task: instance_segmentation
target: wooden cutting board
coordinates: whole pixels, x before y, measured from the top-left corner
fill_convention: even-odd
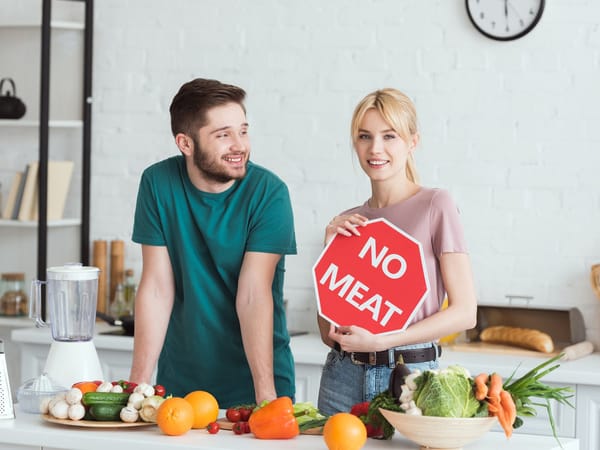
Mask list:
[[[490,353],[510,355],[521,356],[539,357],[543,358],[547,357],[549,358],[558,355],[562,349],[555,349],[555,351],[550,353],[545,353],[513,346],[483,342],[465,342],[463,343],[456,343],[446,346],[449,349],[454,351],[469,352]]]
[[[225,418],[219,418],[216,422],[218,423],[221,429],[226,430],[232,430],[234,423],[229,421]],[[307,435],[322,435],[322,431],[323,427],[316,427],[318,428],[314,428],[303,431],[302,430],[300,434]]]

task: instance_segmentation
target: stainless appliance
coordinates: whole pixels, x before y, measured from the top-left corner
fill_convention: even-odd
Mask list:
[[[12,419],[15,417],[14,408],[8,375],[4,350],[4,344],[2,340],[0,340],[0,419]]]

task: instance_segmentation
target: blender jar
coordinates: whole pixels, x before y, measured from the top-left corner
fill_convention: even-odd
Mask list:
[[[97,294],[99,269],[95,267],[83,266],[80,263],[48,268],[46,272],[47,282],[36,280],[32,282],[31,309],[30,317],[36,320],[36,326],[46,326],[50,324],[53,340],[68,342],[73,341],[89,341],[93,339],[97,301]],[[41,316],[41,286],[46,283],[47,314],[48,320],[44,321]]]

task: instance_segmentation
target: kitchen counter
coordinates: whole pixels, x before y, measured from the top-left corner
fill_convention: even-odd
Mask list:
[[[495,370],[512,373],[517,368],[517,374],[523,373],[547,359],[545,356],[536,357],[499,354],[489,354],[478,352],[455,351],[450,347],[444,347],[441,362],[442,367],[454,364],[460,364],[470,368],[474,367],[485,366],[485,371]],[[569,383],[600,386],[600,377],[595,376],[600,372],[600,352],[595,353],[573,361],[561,361],[559,368],[544,378],[548,382],[569,380]],[[298,335],[291,338],[291,347],[297,364],[319,365],[323,364],[329,349],[322,343],[319,336],[315,334]],[[97,349],[128,351],[133,351],[133,338],[116,334],[104,334],[108,333],[118,333],[122,328],[99,322],[96,325],[96,334],[94,342]],[[49,328],[40,328],[31,327],[12,330],[12,341],[39,344],[47,344],[51,342]]]
[[[600,422],[596,413],[600,405],[600,379],[597,375],[600,371],[600,353],[594,353],[577,360],[560,362],[560,367],[544,377],[543,382],[555,386],[563,386],[572,389],[573,395],[570,400],[574,408],[553,402],[551,407],[558,435],[562,438],[578,438],[583,449],[600,450],[600,436],[597,432]],[[329,350],[315,333],[291,337],[291,348],[295,359],[296,377],[296,401],[310,401],[316,405],[322,368]],[[546,360],[547,356],[529,356],[455,350],[444,346],[441,362],[442,367],[457,364],[467,368],[473,374],[496,371],[506,378],[514,372],[517,377]],[[98,323],[94,340],[100,359],[105,379],[111,380],[126,379],[130,373],[134,338],[102,333],[119,331],[121,327],[116,327],[103,323]],[[42,373],[51,340],[49,329],[14,329],[11,334],[13,342],[19,346],[21,351],[21,382]],[[536,416],[527,418],[524,425],[514,434],[551,436],[551,429],[547,409],[538,406]],[[11,381],[14,386],[19,386],[20,382]]]
[[[279,450],[283,447],[290,450],[327,450],[322,436],[300,436],[284,442],[279,440],[258,440],[250,434],[236,435],[229,431],[221,430],[217,435],[209,435],[206,430],[192,430],[184,435],[173,437],[162,434],[157,426],[117,429],[80,428],[45,422],[39,415],[23,413],[17,410],[17,418],[13,420],[0,420],[0,449],[9,448],[16,445],[26,446],[27,450],[41,448],[89,450],[105,450],[109,448],[125,448],[129,450],[177,449],[212,450],[237,450],[241,448],[248,450]],[[490,432],[479,440],[463,448],[467,450],[541,450],[560,450],[559,444],[551,437],[524,435],[513,435],[508,441],[502,433]],[[396,433],[390,441],[382,441],[369,439],[363,450],[377,449],[414,450],[419,447]],[[578,450],[580,447],[577,439],[561,438],[562,450]]]
[[[441,362],[442,367],[454,364],[459,364],[469,368],[473,372],[484,371],[488,372],[495,371],[509,374],[516,370],[516,375],[519,376],[547,359],[545,356],[536,357],[461,351],[455,351],[450,347],[444,347]],[[572,361],[561,361],[559,368],[543,378],[547,382],[567,382],[571,384],[583,384],[593,386],[600,386],[600,379],[597,375],[600,371],[600,353],[596,352],[579,359]],[[315,334],[307,334],[291,337],[291,347],[296,364],[322,366],[324,362],[329,349],[322,343],[319,336]],[[133,351],[133,338],[114,334],[103,334],[118,332],[121,328],[102,323],[97,323],[94,342],[97,349],[124,351]],[[12,340],[17,343],[40,344],[47,344],[51,343],[50,332],[48,328],[20,328],[12,331]]]
[[[549,358],[540,353],[540,357],[504,354],[495,354],[473,351],[456,351],[449,347],[443,347],[440,363],[442,367],[457,364],[467,367],[473,372],[490,372],[495,371],[509,374],[516,370],[516,376],[521,376],[526,372]],[[572,384],[582,384],[596,386],[600,386],[600,379],[597,375],[600,371],[600,353],[596,352],[579,359],[571,361],[559,361],[560,367],[543,378],[547,382],[568,382]],[[296,363],[323,365],[328,350],[321,341],[319,336],[315,334],[302,335],[291,339],[291,345]]]

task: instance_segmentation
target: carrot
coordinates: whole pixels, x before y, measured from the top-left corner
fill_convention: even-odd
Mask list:
[[[501,407],[500,407],[496,416],[498,419],[498,421],[503,429],[506,437],[509,438],[511,437],[513,429],[511,424],[510,424],[505,410]]]
[[[487,384],[490,376],[486,373],[481,373],[474,378],[475,388],[475,397],[479,402],[485,399],[488,393],[488,386]]]
[[[500,393],[503,388],[502,377],[496,373],[492,373],[490,377],[490,381],[487,395],[488,397],[500,399]]]
[[[502,390],[500,394],[500,403],[507,415],[508,420],[511,426],[513,425],[516,419],[517,415],[517,410],[516,405],[512,396],[509,391]]]
[[[497,417],[499,423],[504,431],[507,438],[509,438],[512,434],[512,425],[509,420],[507,413],[503,407],[500,400],[500,396],[495,396],[487,399],[488,405],[488,410],[492,416]]]

